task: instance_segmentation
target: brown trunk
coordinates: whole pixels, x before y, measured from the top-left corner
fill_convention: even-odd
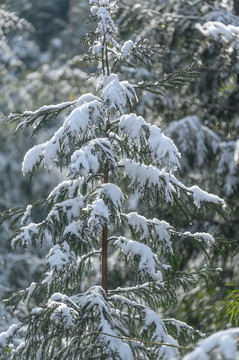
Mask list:
[[[234,0],[234,10],[236,15],[239,16],[239,0]]]
[[[108,281],[107,254],[107,248],[108,242],[107,244],[108,236],[108,227],[106,226],[104,226],[102,232],[102,262],[101,266],[102,278],[102,287],[105,291],[107,294],[108,288]],[[109,175],[108,163],[106,163],[104,167],[104,182],[105,184],[108,183],[108,173]],[[109,135],[108,133],[109,127],[107,122],[106,129],[106,136],[108,139]]]
[[[103,228],[102,239],[102,266],[101,272],[102,270],[102,287],[105,291],[107,294],[108,288],[108,278],[107,259],[107,245],[108,231],[107,227],[105,227]]]

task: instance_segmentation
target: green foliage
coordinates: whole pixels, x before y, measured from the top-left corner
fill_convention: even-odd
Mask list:
[[[239,290],[231,290],[229,294],[221,303],[223,306],[223,310],[226,312],[224,313],[230,317],[230,322],[236,324],[236,326],[238,326],[239,312]],[[227,284],[227,286],[236,285],[234,284]]]

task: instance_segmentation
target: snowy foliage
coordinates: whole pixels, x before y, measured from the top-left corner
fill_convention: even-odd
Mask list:
[[[101,54],[102,76],[97,86],[98,96],[89,93],[81,96],[78,100],[42,107],[33,112],[27,111],[19,115],[11,114],[9,120],[20,120],[18,130],[31,125],[38,130],[52,119],[67,110],[63,123],[50,139],[35,146],[26,153],[22,167],[23,175],[31,174],[40,166],[50,171],[55,167],[69,169],[65,173],[67,178],[52,190],[47,199],[26,208],[4,213],[3,218],[12,217],[21,221],[21,227],[11,236],[11,246],[28,248],[36,244],[42,245],[50,240],[51,245],[46,258],[45,272],[39,283],[33,283],[25,290],[19,292],[6,301],[7,306],[26,299],[30,303],[32,297],[45,294],[39,307],[35,308],[15,326],[0,335],[0,354],[4,357],[7,353],[13,359],[44,359],[45,353],[51,359],[82,359],[99,358],[124,360],[129,359],[169,360],[179,355],[179,335],[183,334],[183,342],[200,335],[190,327],[173,319],[165,320],[160,315],[160,309],[176,304],[175,282],[193,281],[197,274],[185,274],[177,268],[176,240],[186,238],[202,246],[215,244],[213,237],[203,232],[192,233],[178,231],[166,221],[155,218],[149,219],[138,213],[128,212],[127,196],[130,190],[137,191],[140,199],[154,212],[159,206],[171,208],[176,215],[190,217],[192,211],[202,218],[207,211],[213,210],[222,215],[226,215],[224,200],[195,186],[188,187],[178,180],[175,174],[180,165],[179,160],[181,155],[173,141],[163,133],[161,129],[128,111],[137,100],[136,86],[127,81],[120,81],[118,75],[113,72],[116,60],[127,57],[134,48],[131,41],[120,46],[114,37],[117,29],[111,17],[117,6],[107,0],[91,0],[91,16],[98,21],[92,48],[93,55]],[[107,245],[112,251],[125,259],[125,264],[131,267],[135,275],[134,287],[108,289],[104,280],[107,274]],[[95,285],[82,292],[82,279],[88,275],[93,263],[98,261],[101,257],[102,286]],[[27,223],[31,210],[44,204],[45,216],[40,223]],[[24,332],[24,341],[16,345],[12,341],[21,327]]]
[[[237,359],[239,354],[238,349],[236,343],[237,337],[238,339],[239,329],[237,328],[235,329],[229,329],[224,331],[220,331],[210,336],[206,339],[200,342],[194,351],[187,355],[182,359],[187,360],[200,360],[211,359],[211,358],[215,359],[219,359],[232,360]]]

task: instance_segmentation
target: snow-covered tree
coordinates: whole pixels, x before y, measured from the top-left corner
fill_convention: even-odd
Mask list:
[[[1,77],[0,98],[0,162],[2,171],[0,193],[0,212],[15,206],[24,206],[39,199],[39,195],[46,196],[49,188],[56,185],[61,177],[60,173],[53,172],[49,174],[41,173],[36,181],[27,177],[18,176],[21,172],[21,162],[25,152],[36,140],[31,135],[31,128],[14,137],[14,147],[9,139],[13,137],[14,127],[4,123],[2,116],[14,110],[22,111],[26,108],[38,108],[43,102],[47,104],[67,98],[74,98],[78,93],[85,92],[84,83],[87,74],[78,68],[78,61],[75,57],[67,58],[61,54],[61,59],[58,55],[57,61],[52,61],[48,64],[49,59],[53,59],[54,53],[50,47],[47,52],[41,52],[39,46],[33,39],[33,26],[20,16],[19,12],[24,10],[23,3],[11,4],[7,2],[0,5],[0,73]],[[46,244],[41,248],[26,252],[19,248],[14,254],[9,252],[9,247],[7,243],[10,234],[7,221],[0,229],[0,245],[1,249],[0,260],[0,331],[6,328],[6,324],[14,320],[2,308],[2,300],[12,293],[28,286],[29,281],[38,279],[42,270],[44,258],[48,248]],[[54,122],[41,133],[41,142],[54,130]],[[42,217],[35,212],[30,221],[39,221]],[[21,313],[26,312],[26,307],[21,306]],[[88,92],[91,87],[88,83]]]
[[[202,73],[192,79],[189,86],[173,86],[167,89],[162,88],[158,94],[146,92],[138,95],[139,100],[137,110],[140,115],[147,114],[147,119],[162,128],[165,134],[172,138],[182,155],[178,175],[183,182],[191,187],[195,180],[204,189],[226,199],[231,211],[230,222],[212,216],[206,224],[206,230],[215,235],[222,234],[231,241],[230,247],[219,246],[225,256],[221,257],[217,253],[211,254],[214,264],[222,268],[221,275],[212,277],[213,282],[199,282],[197,287],[191,291],[181,304],[178,315],[205,331],[220,329],[227,324],[227,319],[220,306],[220,302],[227,294],[227,284],[238,277],[238,243],[239,228],[238,223],[238,205],[239,177],[236,145],[238,141],[238,48],[238,38],[234,34],[238,33],[239,18],[236,14],[235,4],[230,0],[221,1],[215,0],[197,1],[178,0],[136,1],[121,1],[120,15],[116,20],[122,35],[128,38],[130,31],[137,41],[148,36],[161,46],[160,61],[156,61],[145,69],[137,67],[132,68],[131,63],[123,68],[129,79],[137,80],[141,77],[154,83],[158,77],[163,79],[165,73],[170,74],[177,69],[188,66],[193,62],[204,66]],[[192,267],[200,262],[200,257],[196,258],[195,252],[188,243],[187,249],[184,245],[179,250],[182,255],[182,268]],[[192,219],[193,232],[199,231],[201,224],[197,219]],[[188,306],[202,309],[200,313],[188,312]],[[180,223],[180,230],[186,230],[187,223]],[[141,23],[148,23],[142,28]]]
[[[19,246],[26,249],[46,243],[51,243],[46,259],[45,270],[41,281],[31,283],[27,289],[14,294],[5,304],[17,307],[20,300],[29,303],[29,313],[0,335],[0,355],[15,359],[162,359],[167,360],[177,356],[187,341],[202,335],[186,324],[171,318],[162,319],[164,310],[175,306],[177,300],[175,285],[185,286],[201,275],[206,276],[207,267],[190,273],[182,272],[178,267],[180,255],[177,251],[176,242],[189,242],[205,251],[216,242],[211,235],[202,231],[194,233],[179,231],[163,219],[154,216],[158,208],[164,211],[170,210],[179,219],[183,217],[189,219],[192,212],[202,218],[212,210],[225,217],[226,209],[225,202],[217,196],[204,191],[196,185],[185,186],[175,175],[180,165],[180,154],[173,141],[162,132],[160,128],[147,122],[131,110],[137,100],[137,93],[143,83],[131,85],[128,81],[120,79],[116,72],[118,64],[126,62],[129,55],[149,61],[153,51],[149,43],[127,41],[121,44],[117,41],[117,29],[112,18],[117,9],[116,3],[105,0],[91,0],[91,20],[97,21],[96,31],[87,35],[84,41],[88,42],[92,54],[85,57],[90,60],[99,60],[102,74],[98,75],[96,90],[98,94],[87,93],[72,101],[68,101],[55,105],[45,105],[37,110],[9,114],[9,122],[18,121],[17,132],[31,125],[35,134],[45,125],[64,111],[68,111],[63,123],[50,139],[35,146],[26,153],[22,166],[23,175],[32,175],[41,165],[50,172],[56,167],[63,168],[67,178],[52,190],[46,199],[25,208],[10,209],[1,214],[1,222],[11,217],[14,223],[20,220],[20,228],[11,236],[10,243],[12,248]],[[129,286],[109,287],[110,270],[108,266],[108,254],[114,254],[115,262],[118,255],[124,262],[124,266],[136,276]],[[130,209],[130,193],[137,193],[139,203],[147,209],[148,217]],[[90,287],[85,281],[92,267],[99,263],[100,275]],[[41,221],[34,223],[29,221],[32,212],[41,213]],[[31,298],[39,299],[38,307],[31,308]],[[24,333],[24,341],[18,339],[18,332]]]

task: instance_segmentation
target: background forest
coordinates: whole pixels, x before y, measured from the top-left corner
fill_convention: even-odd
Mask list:
[[[160,127],[175,143],[182,155],[178,177],[187,187],[197,183],[201,188],[226,200],[229,211],[228,217],[224,220],[221,216],[206,213],[204,219],[190,215],[190,233],[200,232],[202,227],[217,239],[216,245],[205,249],[188,241],[177,242],[178,266],[181,270],[201,269],[200,275],[190,283],[178,285],[176,291],[179,299],[177,304],[163,315],[168,318],[175,317],[207,335],[237,325],[237,315],[230,318],[222,301],[238,288],[239,265],[238,250],[239,226],[239,45],[239,1],[160,0],[140,1],[122,0],[118,2],[119,9],[114,19],[123,42],[132,39],[136,44],[148,40],[150,45],[156,44],[152,54],[153,62],[134,66],[125,60],[120,69],[121,77],[133,83],[144,81],[138,103],[133,106],[138,115],[147,116],[148,121]],[[82,36],[94,30],[93,24],[88,24],[88,2],[76,0],[26,0],[0,2],[0,114],[2,118],[0,125],[0,211],[13,207],[26,206],[48,196],[49,190],[63,178],[64,173],[55,171],[48,174],[40,170],[37,177],[22,177],[21,165],[25,152],[36,143],[43,142],[54,134],[58,124],[55,119],[35,136],[27,129],[14,135],[15,125],[4,122],[5,115],[19,111],[36,110],[42,106],[76,100],[82,94],[95,91],[95,79],[90,75],[98,72],[97,66],[84,53],[87,48]],[[29,287],[32,282],[40,279],[48,247],[46,243],[41,249],[33,247],[27,252],[18,249],[9,253],[8,238],[12,235],[7,222],[0,227],[0,298],[4,299],[16,291]],[[132,273],[126,273],[121,263],[112,256],[109,261],[111,269],[109,286],[121,286],[123,279],[130,285]],[[184,232],[188,230],[185,218],[179,214],[175,218],[172,211],[159,208],[157,215]],[[0,306],[0,331],[4,331],[16,319]],[[130,210],[144,212],[144,207],[135,194],[130,200]],[[85,288],[97,278],[100,269],[94,268],[82,282]],[[43,215],[37,210],[31,214],[33,222],[41,221]],[[21,303],[21,313],[27,313],[27,308]],[[209,261],[206,267],[205,256]]]

